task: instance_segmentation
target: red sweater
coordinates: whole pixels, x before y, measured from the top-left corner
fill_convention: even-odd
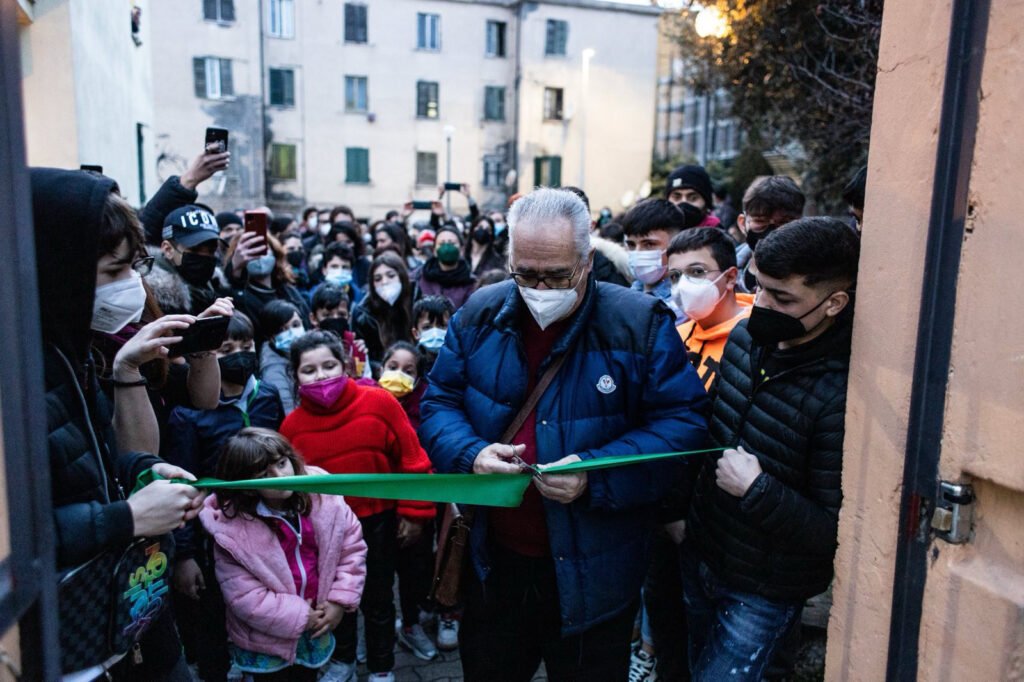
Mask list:
[[[543,500],[535,486],[530,485],[525,492],[522,504],[517,509],[497,508],[489,510],[490,530],[495,542],[521,555],[532,557],[544,557],[551,555]],[[549,354],[556,341],[569,326],[569,320],[557,321],[542,331],[530,313],[524,309],[521,326],[529,378],[527,390],[527,396],[534,390],[540,377],[538,371],[542,362]],[[534,408],[512,440],[513,445],[526,445],[521,459],[529,464],[537,464],[536,413]]]
[[[292,444],[308,464],[320,467],[331,473],[428,473],[431,469],[431,464],[398,401],[384,389],[358,385],[350,380],[337,403],[327,410],[314,404],[302,403],[285,419],[280,431]],[[397,507],[399,515],[416,520],[426,520],[435,517],[434,505],[428,502],[400,501],[345,496],[346,502],[358,517],[363,518]]]

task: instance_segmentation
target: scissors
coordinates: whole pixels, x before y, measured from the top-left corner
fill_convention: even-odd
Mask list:
[[[535,465],[530,464],[521,459],[518,455],[513,455],[513,463],[519,465],[522,469],[530,471],[533,476],[542,476],[544,472]]]

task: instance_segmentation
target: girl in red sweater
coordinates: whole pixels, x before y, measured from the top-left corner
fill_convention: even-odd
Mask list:
[[[298,389],[299,405],[283,422],[281,432],[310,465],[321,467],[331,473],[424,473],[430,471],[431,465],[398,401],[388,392],[380,388],[358,385],[344,374],[345,356],[338,336],[327,332],[310,332],[293,343],[290,350],[292,368]],[[361,608],[366,624],[367,662],[373,682],[392,680],[395,614],[392,592],[397,546],[415,541],[422,532],[423,524],[435,516],[434,506],[430,503],[347,497],[346,501],[360,520],[368,550],[366,562],[367,575]],[[356,646],[356,618],[345,616],[335,632],[338,642],[333,658],[355,670]]]

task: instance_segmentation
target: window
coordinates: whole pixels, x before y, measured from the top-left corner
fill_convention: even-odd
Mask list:
[[[219,99],[234,96],[233,88],[232,65],[231,60],[212,57],[199,57],[193,59],[195,93],[197,97],[208,99]]]
[[[490,121],[505,121],[505,87],[485,86],[485,102],[484,119]]]
[[[561,156],[541,156],[534,159],[535,185],[549,187],[560,187],[561,183]]]
[[[417,48],[424,50],[440,50],[440,15],[435,14],[417,13],[418,31]]]
[[[290,39],[294,37],[294,0],[269,0],[268,5],[268,33],[271,37],[284,38]]]
[[[545,88],[544,93],[544,120],[563,120],[563,89],[559,88]]]
[[[546,23],[545,56],[566,56],[566,50],[568,31],[568,22],[559,20],[548,19]]]
[[[494,155],[489,155],[484,157],[483,162],[483,187],[498,188],[503,186],[502,167],[502,157]]]
[[[297,168],[296,159],[297,149],[296,145],[275,143],[271,145],[270,164],[270,169],[271,177],[278,179],[292,180],[296,179],[297,175],[296,168]]]
[[[344,8],[344,38],[345,42],[356,43],[367,43],[367,9],[366,5],[351,3],[345,3]]]
[[[294,71],[290,69],[275,69],[273,68],[269,70],[270,100],[270,105],[293,107],[295,104],[294,91]]]
[[[367,77],[359,76],[345,76],[345,105],[346,111],[359,112],[366,112],[368,109],[367,85],[368,81]]]
[[[486,51],[486,56],[503,58],[506,57],[506,23],[497,21],[487,21],[486,26],[486,40],[487,44]]]
[[[369,183],[369,150],[365,148],[350,147],[346,149],[346,183],[366,184]]]
[[[439,86],[437,82],[417,81],[417,117],[422,118],[437,119],[439,115]]]
[[[416,152],[416,185],[422,185],[435,186],[438,184],[437,161],[437,154],[433,152]]]
[[[204,18],[206,20],[221,22],[226,23],[235,21],[235,12],[233,0],[204,0],[203,4]]]

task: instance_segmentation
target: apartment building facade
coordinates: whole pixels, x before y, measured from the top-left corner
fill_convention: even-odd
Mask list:
[[[503,0],[192,0],[173,2],[152,1],[153,47],[153,124],[158,161],[154,170],[161,178],[178,171],[201,148],[205,126],[222,126],[231,130],[232,169],[203,186],[202,200],[219,210],[264,203],[288,211],[311,205],[349,204],[361,216],[375,218],[411,199],[435,199],[437,185],[447,180],[469,184],[481,205],[500,208],[510,194],[539,185],[583,185],[595,206],[618,206],[623,193],[636,190],[649,176],[654,131],[659,9],[597,0],[548,0],[540,3]]]

